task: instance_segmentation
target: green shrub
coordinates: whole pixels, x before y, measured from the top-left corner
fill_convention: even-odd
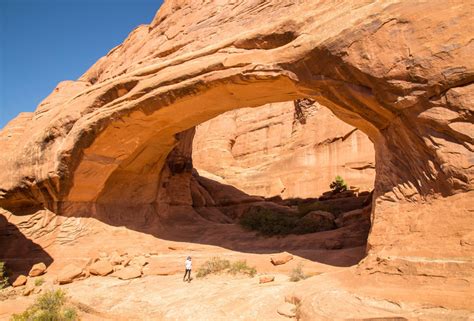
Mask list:
[[[299,281],[307,278],[302,269],[302,266],[301,261],[290,273],[290,281],[294,282],[298,282]]]
[[[245,260],[240,260],[232,263],[229,269],[229,273],[234,274],[232,275],[239,274],[245,274],[251,276],[249,277],[253,277],[255,276],[257,272],[255,268],[256,267],[252,267],[248,266]]]
[[[298,216],[291,216],[287,214],[273,211],[269,209],[261,207],[252,207],[240,218],[240,224],[245,228],[251,230],[255,230],[265,235],[282,235],[291,234],[293,230],[297,225]]]
[[[302,217],[312,211],[316,211],[318,210],[328,212],[335,214],[336,210],[331,204],[326,203],[319,201],[314,201],[316,202],[307,203],[303,203],[298,205],[298,212],[299,212]]]
[[[40,278],[35,279],[35,286],[42,286],[40,285],[44,284],[45,281],[44,278],[40,277]]]
[[[205,262],[204,265],[199,268],[197,272],[197,277],[200,278],[208,275],[222,272],[230,267],[230,262],[227,260],[216,257],[214,257],[210,260]]]
[[[347,190],[347,185],[341,176],[337,175],[339,176],[336,176],[334,181],[330,184],[330,188],[336,193],[342,192],[346,190]]]
[[[311,217],[304,217],[297,221],[297,226],[293,230],[293,234],[305,234],[324,231],[330,230],[334,228],[335,224],[332,220],[322,219]]]
[[[252,207],[240,218],[240,224],[245,228],[249,230],[255,230],[266,236],[296,234],[304,234],[317,232],[332,229],[334,224],[331,222],[321,222],[313,218],[301,217],[303,215],[296,215],[277,212],[271,210],[271,209],[260,207]]]
[[[8,277],[5,275],[7,274],[6,271],[5,264],[4,262],[0,262],[0,289],[2,289],[10,284],[8,282]]]
[[[76,310],[72,307],[65,306],[67,300],[65,292],[61,290],[50,290],[37,297],[36,302],[21,314],[14,314],[12,317],[12,321],[72,321],[79,320]]]

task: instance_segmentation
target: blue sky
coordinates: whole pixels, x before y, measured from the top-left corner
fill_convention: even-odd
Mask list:
[[[150,22],[163,1],[157,0],[0,0],[0,128],[2,128],[21,111],[33,111],[40,102],[53,90],[57,83],[63,80],[73,80],[79,77],[97,60],[123,41],[136,26]]]

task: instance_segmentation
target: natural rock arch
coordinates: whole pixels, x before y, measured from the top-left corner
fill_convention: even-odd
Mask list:
[[[165,3],[151,24],[136,28],[123,43],[101,59],[77,81],[61,83],[33,114],[20,116],[1,132],[3,150],[0,206],[12,209],[38,203],[66,216],[80,204],[118,204],[148,205],[156,202],[161,170],[169,153],[177,143],[175,135],[228,110],[302,98],[311,98],[328,107],[341,119],[365,132],[374,143],[376,154],[376,175],[372,231],[369,237],[368,258],[363,265],[384,273],[394,273],[400,265],[408,268],[398,274],[421,277],[430,271],[443,277],[470,278],[473,216],[468,211],[472,199],[472,111],[474,67],[471,56],[473,43],[468,31],[472,4],[447,6],[442,2],[418,3],[377,2],[371,3],[318,3],[314,1],[237,2],[227,5],[216,3],[199,4],[177,1]]]

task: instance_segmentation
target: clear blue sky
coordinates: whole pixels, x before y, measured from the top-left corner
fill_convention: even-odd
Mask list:
[[[162,0],[0,0],[0,129],[21,111],[33,111],[40,102],[53,90],[57,83],[63,80],[73,80],[78,78],[96,61],[114,47],[122,42],[135,27],[141,24],[150,23],[161,4]]]

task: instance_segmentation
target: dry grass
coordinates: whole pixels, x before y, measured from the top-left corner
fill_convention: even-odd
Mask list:
[[[240,274],[244,274],[253,277],[257,272],[255,268],[248,266],[245,260],[236,261],[232,263],[228,260],[222,259],[214,256],[211,260],[207,261],[198,269],[197,273],[197,277],[201,278],[211,274],[217,274],[226,272],[233,275]]]
[[[302,263],[300,262],[290,273],[290,281],[293,282],[298,282],[298,281],[306,279],[308,276],[303,272],[302,267]]]

